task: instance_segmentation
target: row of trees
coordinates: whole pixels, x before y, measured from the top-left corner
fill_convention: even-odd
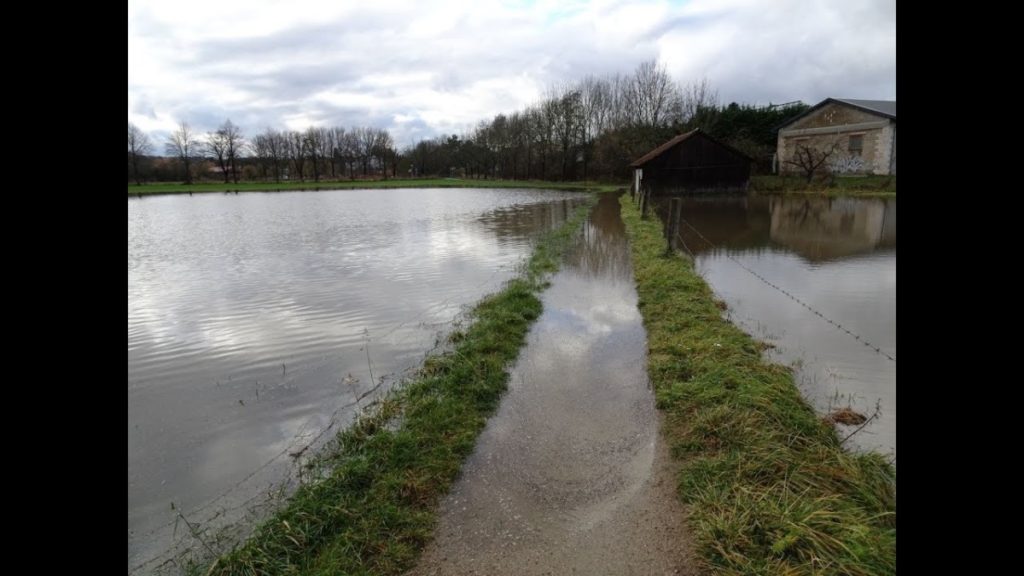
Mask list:
[[[185,121],[164,142],[164,152],[176,161],[186,183],[192,183],[196,172],[195,166],[204,161],[212,164],[228,184],[232,179],[237,183],[244,163],[251,178],[277,181],[295,178],[303,181],[308,178],[318,181],[323,177],[340,178],[346,175],[354,179],[358,173],[388,176],[396,174],[398,155],[392,136],[385,130],[375,128],[311,127],[304,131],[268,129],[247,141],[240,128],[228,119],[216,130],[201,136]],[[141,184],[143,177],[156,175],[160,170],[150,157],[154,150],[152,142],[144,132],[128,122],[128,159],[129,179]]]
[[[299,181],[311,177],[316,181],[325,176],[335,179],[347,176],[355,180],[357,173],[364,175],[379,174],[386,179],[390,170],[392,176],[396,175],[399,155],[390,133],[386,130],[366,127],[345,128],[339,127],[310,127],[305,132],[268,130],[254,137],[251,147],[252,157],[259,169],[259,177],[263,179],[273,179],[278,182],[289,169]]]
[[[661,66],[650,60],[642,64],[630,75],[617,74],[604,77],[589,76],[578,82],[551,88],[540,102],[510,114],[501,114],[481,123],[470,133],[461,137],[453,135],[422,141],[408,151],[411,163],[424,174],[438,174],[456,165],[468,175],[520,179],[560,179],[565,180],[620,177],[631,160],[671,136],[702,110],[715,105],[716,95],[705,80],[685,87],[678,85]]]
[[[521,110],[483,121],[465,135],[452,134],[420,141],[399,153],[388,131],[374,128],[312,127],[300,132],[268,129],[247,141],[239,128],[229,121],[200,139],[185,122],[167,140],[165,149],[184,169],[186,183],[192,180],[191,166],[198,157],[213,163],[226,181],[239,178],[239,165],[247,165],[249,177],[279,181],[283,178],[312,179],[406,174],[560,180],[626,178],[630,162],[676,134],[699,127],[757,159],[760,169],[769,169],[775,145],[775,127],[808,107],[802,104],[761,107],[734,104],[719,106],[717,93],[704,79],[686,85],[678,84],[655,60],[641,63],[631,74],[617,74],[601,77],[588,76],[577,82],[551,87],[542,100]],[[153,148],[144,134],[129,123],[129,178],[140,182],[140,165]]]
[[[805,111],[809,107],[799,101],[780,105],[756,106],[736,104],[719,105],[717,92],[703,79],[684,86],[673,80],[664,68],[651,60],[640,65],[632,74],[585,78],[578,82],[551,89],[542,101],[517,112],[496,115],[492,120],[481,122],[472,133],[461,138],[450,136],[421,142],[410,150],[410,157],[428,173],[439,173],[438,167],[461,165],[468,175],[569,180],[627,178],[629,163],[677,134],[699,128],[746,153],[756,160],[756,170],[770,171],[776,144],[776,128],[788,119]]]

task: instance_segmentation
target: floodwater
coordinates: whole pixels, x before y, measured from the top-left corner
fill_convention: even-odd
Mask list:
[[[331,435],[408,370],[417,366],[461,311],[512,277],[537,235],[561,223],[582,200],[581,194],[534,190],[398,189],[147,197],[128,200],[128,571],[151,572],[194,527],[202,529],[243,519],[297,468],[295,463]]]
[[[794,367],[798,386],[821,414],[848,405],[866,416],[877,416],[849,439],[848,444],[863,450],[873,450],[896,457],[896,200],[844,198],[699,198],[682,199],[680,234],[674,246],[695,255],[696,269],[728,305],[727,316],[755,337],[775,346],[767,352],[771,359]],[[656,208],[663,221],[668,212],[668,199],[661,198]],[[853,433],[858,426],[839,426],[841,438]]]
[[[676,482],[668,449],[658,431],[659,419],[646,371],[646,335],[639,312],[628,247],[616,197],[606,193],[595,208],[583,234],[542,296],[544,309],[510,373],[509,387],[496,414],[488,422],[451,493],[442,501],[439,528],[413,573],[417,575],[666,574],[692,574],[691,545],[684,525],[685,514],[675,492]]]

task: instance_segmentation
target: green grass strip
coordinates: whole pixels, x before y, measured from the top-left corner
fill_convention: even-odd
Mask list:
[[[724,319],[712,291],[694,270],[691,259],[675,254],[666,256],[661,224],[656,217],[643,221],[628,195],[622,195],[622,212],[630,239],[640,307],[648,336],[648,370],[656,392],[657,406],[665,412],[665,434],[680,465],[678,492],[692,510],[689,521],[704,569],[715,575],[875,575],[896,574],[895,469],[883,456],[874,453],[854,454],[843,449],[834,429],[823,422],[801,396],[788,369],[762,360],[763,345]]]
[[[309,191],[320,190],[413,188],[531,188],[582,191],[598,190],[607,191],[621,187],[621,183],[617,184],[600,183],[591,181],[583,182],[559,182],[531,180],[462,179],[453,178],[434,178],[426,179],[356,180],[292,182],[275,183],[271,182],[215,183],[201,183],[188,185],[177,183],[158,183],[138,185],[128,185],[128,196],[140,196],[160,194],[173,194],[241,192]]]
[[[755,175],[750,178],[750,190],[756,195],[787,195],[837,197],[841,196],[858,197],[896,198],[896,176],[882,176],[878,175],[864,176],[838,176],[826,175],[814,178],[809,184],[805,178],[795,175]]]
[[[506,284],[503,290],[482,300],[473,310],[468,328],[450,335],[451,352],[428,357],[418,376],[390,393],[372,413],[341,433],[317,464],[320,481],[302,486],[277,513],[260,525],[242,546],[217,560],[206,573],[217,575],[398,575],[412,566],[435,526],[437,504],[452,484],[489,416],[495,410],[508,381],[507,369],[515,360],[532,323],[543,311],[538,295],[547,285],[547,277],[558,268],[561,256],[593,205],[593,199],[575,211],[568,222],[539,242],[519,276]]]

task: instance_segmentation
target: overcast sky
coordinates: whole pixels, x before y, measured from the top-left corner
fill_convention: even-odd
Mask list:
[[[443,133],[460,133],[495,114],[512,112],[538,100],[548,86],[592,74],[629,73],[643,60],[658,59],[681,84],[706,77],[723,102],[762,104],[802,100],[810,105],[828,97],[896,100],[896,0],[692,0],[688,1],[454,0],[128,0],[128,119],[160,141],[182,119],[203,133],[229,118],[249,135],[268,127],[302,129],[312,125],[372,126],[389,129],[400,147]]]

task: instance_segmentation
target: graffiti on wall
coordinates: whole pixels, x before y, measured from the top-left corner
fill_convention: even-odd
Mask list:
[[[830,160],[829,167],[832,173],[839,174],[862,173],[865,171],[865,164],[862,158],[858,155],[847,154],[835,156]]]

